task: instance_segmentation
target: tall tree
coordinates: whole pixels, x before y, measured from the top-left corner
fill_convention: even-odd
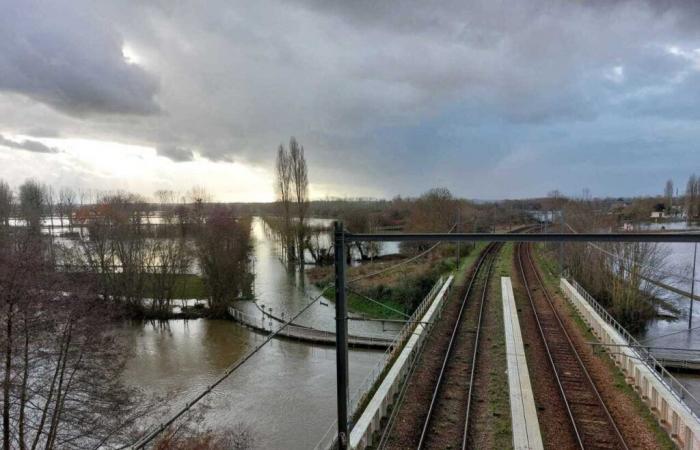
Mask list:
[[[280,205],[283,218],[283,245],[286,250],[288,259],[293,260],[295,255],[293,242],[291,222],[292,188],[292,171],[291,160],[289,154],[285,149],[283,145],[280,145],[277,152],[276,167],[276,185],[277,197]]]
[[[693,173],[689,178],[686,187],[686,199],[685,197],[687,216],[688,220],[691,220],[697,216],[698,186],[698,177]]]
[[[91,292],[88,287],[70,273],[53,271],[44,247],[48,243],[28,230],[18,230],[12,243],[0,243],[0,344],[2,391],[2,423],[3,449],[54,448],[76,449],[91,448],[111,448],[129,438],[129,429],[142,414],[143,397],[121,383],[121,373],[129,351],[128,346],[115,335],[114,326],[118,319],[118,311]]]
[[[10,218],[12,213],[13,199],[13,193],[8,183],[3,180],[0,180],[0,225],[8,226],[10,222]]]
[[[232,301],[243,296],[247,296],[251,294],[252,278],[250,270],[250,219],[236,219],[230,210],[217,206],[208,216],[203,228],[198,234],[196,241],[198,259],[205,285],[208,291],[211,311],[214,316],[222,317],[226,315],[226,309]]]
[[[34,180],[26,180],[20,187],[19,193],[20,205],[20,209],[22,216],[28,227],[34,233],[40,232],[42,214],[46,201],[46,190],[45,186]]]
[[[293,186],[294,200],[298,219],[296,240],[298,245],[298,253],[300,261],[303,265],[304,256],[305,228],[305,220],[307,211],[309,206],[308,191],[308,170],[303,147],[292,136],[289,146],[289,158],[291,169],[291,177]]]
[[[666,208],[669,214],[672,212],[673,201],[674,187],[673,181],[670,179],[666,181],[664,190],[664,194],[666,203]]]

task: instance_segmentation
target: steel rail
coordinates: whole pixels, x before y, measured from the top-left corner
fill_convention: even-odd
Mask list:
[[[426,345],[421,345],[417,353],[414,358],[401,386],[393,407],[382,432],[379,442],[377,445],[377,449],[381,450],[385,449],[392,432],[395,421],[408,388],[410,380],[419,364],[418,363],[420,360]],[[444,309],[444,302],[443,305],[440,309]]]
[[[549,346],[544,336],[544,332],[532,297],[531,290],[524,271],[523,262],[523,252],[522,250],[523,244],[519,243],[517,247],[518,260],[521,276],[535,319],[539,331],[544,345],[546,354],[549,361],[563,401],[567,411],[578,444],[581,449],[584,448],[580,434],[574,418],[560,378],[556,369]]]
[[[480,259],[469,282],[469,284],[461,304],[460,308],[450,339],[448,346],[435,386],[427,414],[424,423],[417,448],[419,450],[423,447],[437,402],[438,397],[440,393],[443,380],[447,365],[451,358],[456,336],[461,326],[463,313],[469,297],[483,266],[487,259],[492,257],[494,250],[497,248],[495,244],[489,244]],[[474,345],[474,352],[478,352],[478,346]],[[472,388],[473,378],[470,381],[470,393]],[[479,326],[481,322],[481,318],[479,316]],[[487,282],[488,280],[488,270],[487,272]],[[489,284],[486,282],[485,287]],[[481,308],[480,313],[484,310]]]
[[[665,243],[700,242],[700,233],[636,233],[632,232],[624,233],[520,233],[419,233],[397,234],[386,233],[374,234],[362,234],[346,232],[344,236],[345,241],[361,242],[380,241],[466,241],[473,242],[477,241],[494,242],[658,242]]]
[[[469,385],[469,390],[464,425],[462,444],[462,450],[467,449],[467,442],[469,427],[470,411],[473,395],[477,361],[484,306],[488,293],[491,274],[496,259],[502,244],[499,243],[494,246],[493,255],[487,268],[481,300],[478,318],[476,334],[472,362]]]
[[[584,364],[554,306],[553,301],[533,261],[529,248],[521,243],[518,247],[518,259],[522,278],[547,355],[549,360],[570,420],[576,436],[577,443],[581,449],[585,448],[579,425],[571,408],[570,401],[560,377],[544,332],[531,292],[531,287],[527,280],[523,265],[523,259],[527,262],[534,274],[536,280],[559,327],[566,339],[568,345],[598,402],[624,449],[629,448],[604,402]],[[527,248],[523,252],[523,247]]]

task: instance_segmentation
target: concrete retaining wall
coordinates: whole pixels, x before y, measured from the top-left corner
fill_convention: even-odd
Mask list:
[[[418,324],[403,349],[394,362],[378,388],[365,408],[362,414],[350,433],[350,449],[364,449],[372,444],[375,433],[380,430],[381,421],[387,414],[389,406],[393,403],[407,374],[421,347],[424,343],[429,331],[426,326]],[[447,297],[453,279],[451,275],[445,282],[425,314],[419,320],[424,323],[431,323],[435,320],[439,319],[444,301]]]
[[[668,375],[659,374],[653,365],[647,364],[648,359],[629,346],[621,331],[615,329],[620,325],[608,319],[607,321],[601,316],[606,314],[593,299],[588,300],[565,279],[561,278],[560,286],[566,297],[589,326],[592,332],[604,346],[608,345],[609,354],[625,374],[627,382],[632,385],[674,441],[680,448],[688,450],[700,450],[700,421],[690,408],[671,387],[674,380]]]

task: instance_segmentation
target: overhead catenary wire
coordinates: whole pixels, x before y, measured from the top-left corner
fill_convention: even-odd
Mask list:
[[[692,282],[692,279],[689,277],[664,271],[644,264],[639,264],[643,267],[655,272],[660,275],[681,280]],[[597,250],[606,255],[615,259],[620,260],[627,262],[624,257],[615,254],[603,248],[596,244],[591,242],[588,242],[585,244]],[[579,234],[570,224],[565,222],[564,224],[575,234]]]
[[[283,330],[314,304],[323,297],[323,294],[332,286],[327,284],[313,300],[305,306],[292,317],[281,325],[278,329],[268,335],[262,343],[255,347],[247,354],[238,360],[230,367],[210,385],[192,400],[188,402],[167,420],[162,422],[131,446],[134,449],[140,449],[153,440],[179,418],[190,410],[215,388],[246,362]],[[391,266],[372,273],[360,276],[348,281],[350,283],[358,281],[362,279],[373,277],[392,270],[418,259],[429,253],[443,242],[438,242],[426,250],[415,256]],[[451,227],[448,233],[452,232],[456,226],[456,224]],[[389,307],[381,305],[393,311],[398,312]],[[122,448],[128,448],[128,446]]]
[[[347,284],[352,283],[360,280],[372,277],[377,276],[395,269],[399,267],[421,258],[422,257],[429,253],[437,247],[442,244],[442,241],[439,241],[426,250],[412,257],[402,261],[389,267],[385,268],[369,274],[362,275],[352,279],[348,280]],[[447,233],[451,233],[455,228],[457,224],[454,224]],[[399,238],[401,236],[396,236]]]
[[[689,334],[694,331],[700,329],[700,326],[699,326],[689,329],[691,330],[685,329],[673,332],[663,335],[650,337],[639,341],[640,344],[649,343],[649,342],[675,335],[684,333],[688,333]]]

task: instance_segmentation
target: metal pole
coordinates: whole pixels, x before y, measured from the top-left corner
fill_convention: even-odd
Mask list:
[[[338,449],[343,450],[347,449],[349,437],[348,422],[348,352],[347,329],[348,325],[345,282],[345,246],[344,231],[342,222],[336,221],[334,225],[335,249],[335,273],[336,327],[336,349],[337,383]]]
[[[692,276],[690,302],[689,320],[688,325],[689,331],[692,326],[692,318],[693,310],[694,296],[695,276],[696,268],[697,246],[697,241],[694,245],[693,273]]]
[[[457,241],[457,253],[456,257],[457,267],[458,269],[460,265],[460,252],[461,242]],[[460,209],[458,205],[457,214],[457,218],[456,222],[457,224],[455,232],[459,233],[460,227],[460,216],[461,218]]]
[[[562,276],[564,269],[564,243],[560,241],[559,248],[559,275]],[[560,223],[561,228],[560,232],[564,233],[564,224],[565,224],[563,212],[563,208],[559,209]]]

